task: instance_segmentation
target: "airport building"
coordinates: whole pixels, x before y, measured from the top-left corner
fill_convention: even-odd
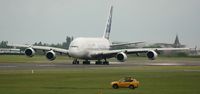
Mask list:
[[[20,55],[24,54],[24,51],[19,50],[21,49],[9,48],[0,48],[0,54],[3,55],[3,54],[8,55]]]

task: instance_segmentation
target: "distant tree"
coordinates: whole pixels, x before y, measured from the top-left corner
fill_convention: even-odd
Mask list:
[[[8,45],[8,41],[1,41],[0,46],[0,48],[8,48],[7,43]]]
[[[71,40],[72,42],[74,38],[72,37],[67,36],[66,38],[66,42],[61,43],[53,44],[42,43],[41,41],[39,42],[35,42],[34,45],[37,46],[48,46],[61,48],[66,49],[68,49],[71,42]]]
[[[36,42],[35,41],[34,45],[38,46],[38,43]]]
[[[68,49],[70,44],[73,40],[75,38],[67,36],[66,39],[66,44],[65,42],[63,46],[66,46],[64,47]]]
[[[43,46],[41,40],[38,44],[38,46]]]

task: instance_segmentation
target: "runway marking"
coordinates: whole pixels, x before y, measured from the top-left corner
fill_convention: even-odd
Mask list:
[[[44,67],[54,67],[59,65],[37,65],[35,66]]]
[[[167,66],[177,66],[180,65],[178,66],[183,65],[185,64],[175,63],[150,63],[150,65],[154,65]]]

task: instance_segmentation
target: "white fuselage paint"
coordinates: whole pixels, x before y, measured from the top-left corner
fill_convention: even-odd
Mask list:
[[[102,38],[78,38],[74,39],[71,43],[69,47],[69,55],[74,58],[81,59],[89,59],[87,60],[93,59],[90,54],[92,52],[96,51],[109,50],[110,48],[110,43],[108,39]]]

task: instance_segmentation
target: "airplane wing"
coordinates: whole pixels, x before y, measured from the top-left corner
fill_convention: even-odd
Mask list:
[[[110,57],[110,58],[115,56],[120,53],[130,54],[134,54],[143,53],[153,52],[154,55],[155,53],[157,57],[157,52],[162,51],[186,51],[191,49],[189,48],[139,48],[137,49],[126,49],[112,50],[97,51],[96,51],[92,53],[91,52],[91,56],[95,56],[93,57],[98,56],[103,56]]]
[[[141,43],[145,43],[143,42],[136,42],[132,43],[126,43],[114,44],[110,45],[110,47],[121,46],[127,45],[136,44],[136,45]]]
[[[14,44],[7,44],[7,46],[13,47],[26,48],[31,48],[35,50],[41,50],[48,51],[52,50],[59,53],[68,54],[68,50],[60,48],[52,47],[44,46],[40,46],[28,45]]]

